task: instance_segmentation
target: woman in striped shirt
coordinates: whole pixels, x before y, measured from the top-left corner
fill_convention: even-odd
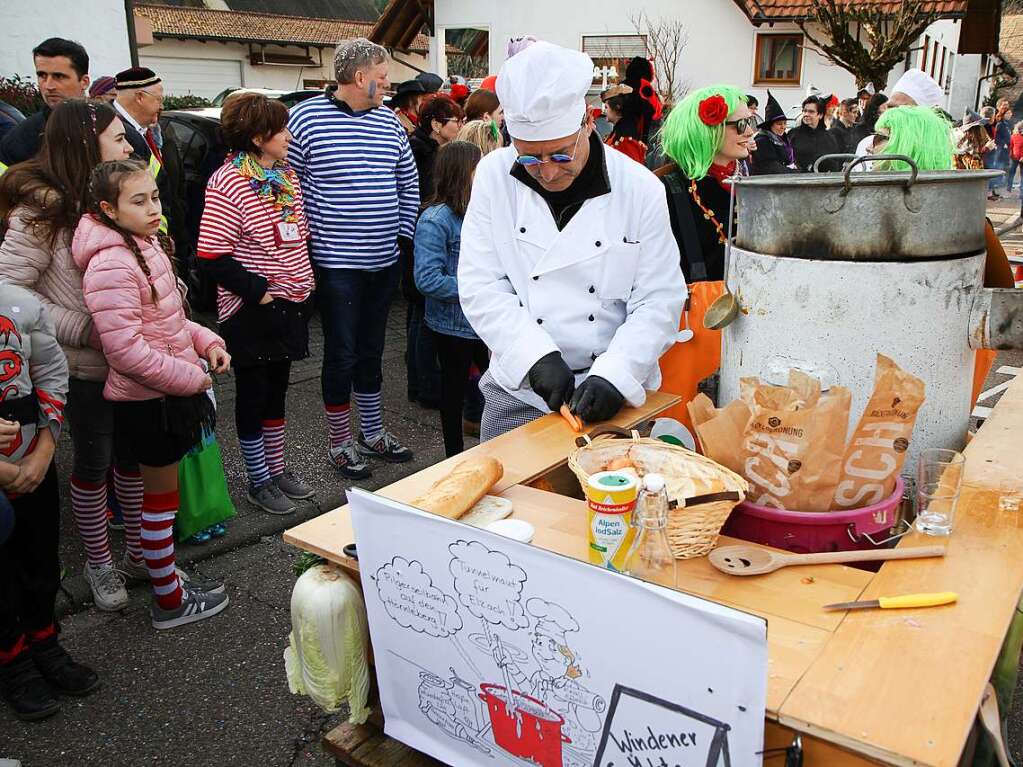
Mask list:
[[[238,436],[249,479],[248,500],[271,514],[288,514],[296,509],[292,501],[311,498],[315,492],[284,466],[285,401],[292,361],[308,357],[308,324],[314,280],[307,247],[309,233],[297,177],[285,160],[292,134],[287,130],[288,112],[283,103],[253,92],[229,97],[221,113],[221,129],[230,153],[223,166],[212,175],[207,187],[198,245],[200,262],[218,283],[218,318],[220,331],[232,356],[236,383],[235,413]]]

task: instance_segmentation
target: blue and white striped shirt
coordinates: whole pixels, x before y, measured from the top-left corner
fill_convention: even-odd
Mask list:
[[[413,238],[419,203],[418,175],[405,130],[390,109],[382,107],[362,112],[353,112],[342,102],[318,95],[291,108],[288,127],[294,137],[288,152],[288,160],[297,173],[301,184],[311,236],[311,256],[315,265],[327,268],[380,269],[397,262],[397,236]]]

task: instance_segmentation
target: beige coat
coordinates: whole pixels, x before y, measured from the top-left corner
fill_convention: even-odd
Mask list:
[[[50,248],[46,231],[29,223],[34,214],[27,207],[19,206],[12,211],[0,250],[0,280],[25,288],[39,297],[55,326],[57,339],[65,352],[71,377],[93,381],[106,381],[107,365],[83,295],[83,275],[72,259],[69,234],[67,238],[59,238],[55,248]]]

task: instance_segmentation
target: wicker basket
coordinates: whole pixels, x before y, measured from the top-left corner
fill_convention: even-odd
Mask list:
[[[749,486],[743,478],[706,457],[685,448],[654,439],[641,437],[638,432],[627,432],[616,427],[602,427],[577,439],[578,449],[569,456],[568,464],[585,490],[588,479],[592,474],[604,470],[609,462],[618,458],[628,458],[635,466],[640,476],[656,472],[665,478],[668,496],[671,503],[667,533],[675,558],[683,559],[706,555],[715,547],[719,533],[733,508],[745,498]]]

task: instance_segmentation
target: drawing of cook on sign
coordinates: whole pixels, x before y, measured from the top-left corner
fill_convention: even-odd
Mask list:
[[[507,669],[518,688],[542,702],[565,719],[563,731],[572,743],[563,750],[564,766],[591,765],[602,726],[602,715],[606,708],[606,701],[600,696],[586,689],[579,681],[582,672],[567,635],[579,631],[579,624],[562,606],[534,596],[526,601],[526,611],[536,620],[531,637],[532,655],[539,667],[529,676],[509,653],[503,656],[501,666]]]

